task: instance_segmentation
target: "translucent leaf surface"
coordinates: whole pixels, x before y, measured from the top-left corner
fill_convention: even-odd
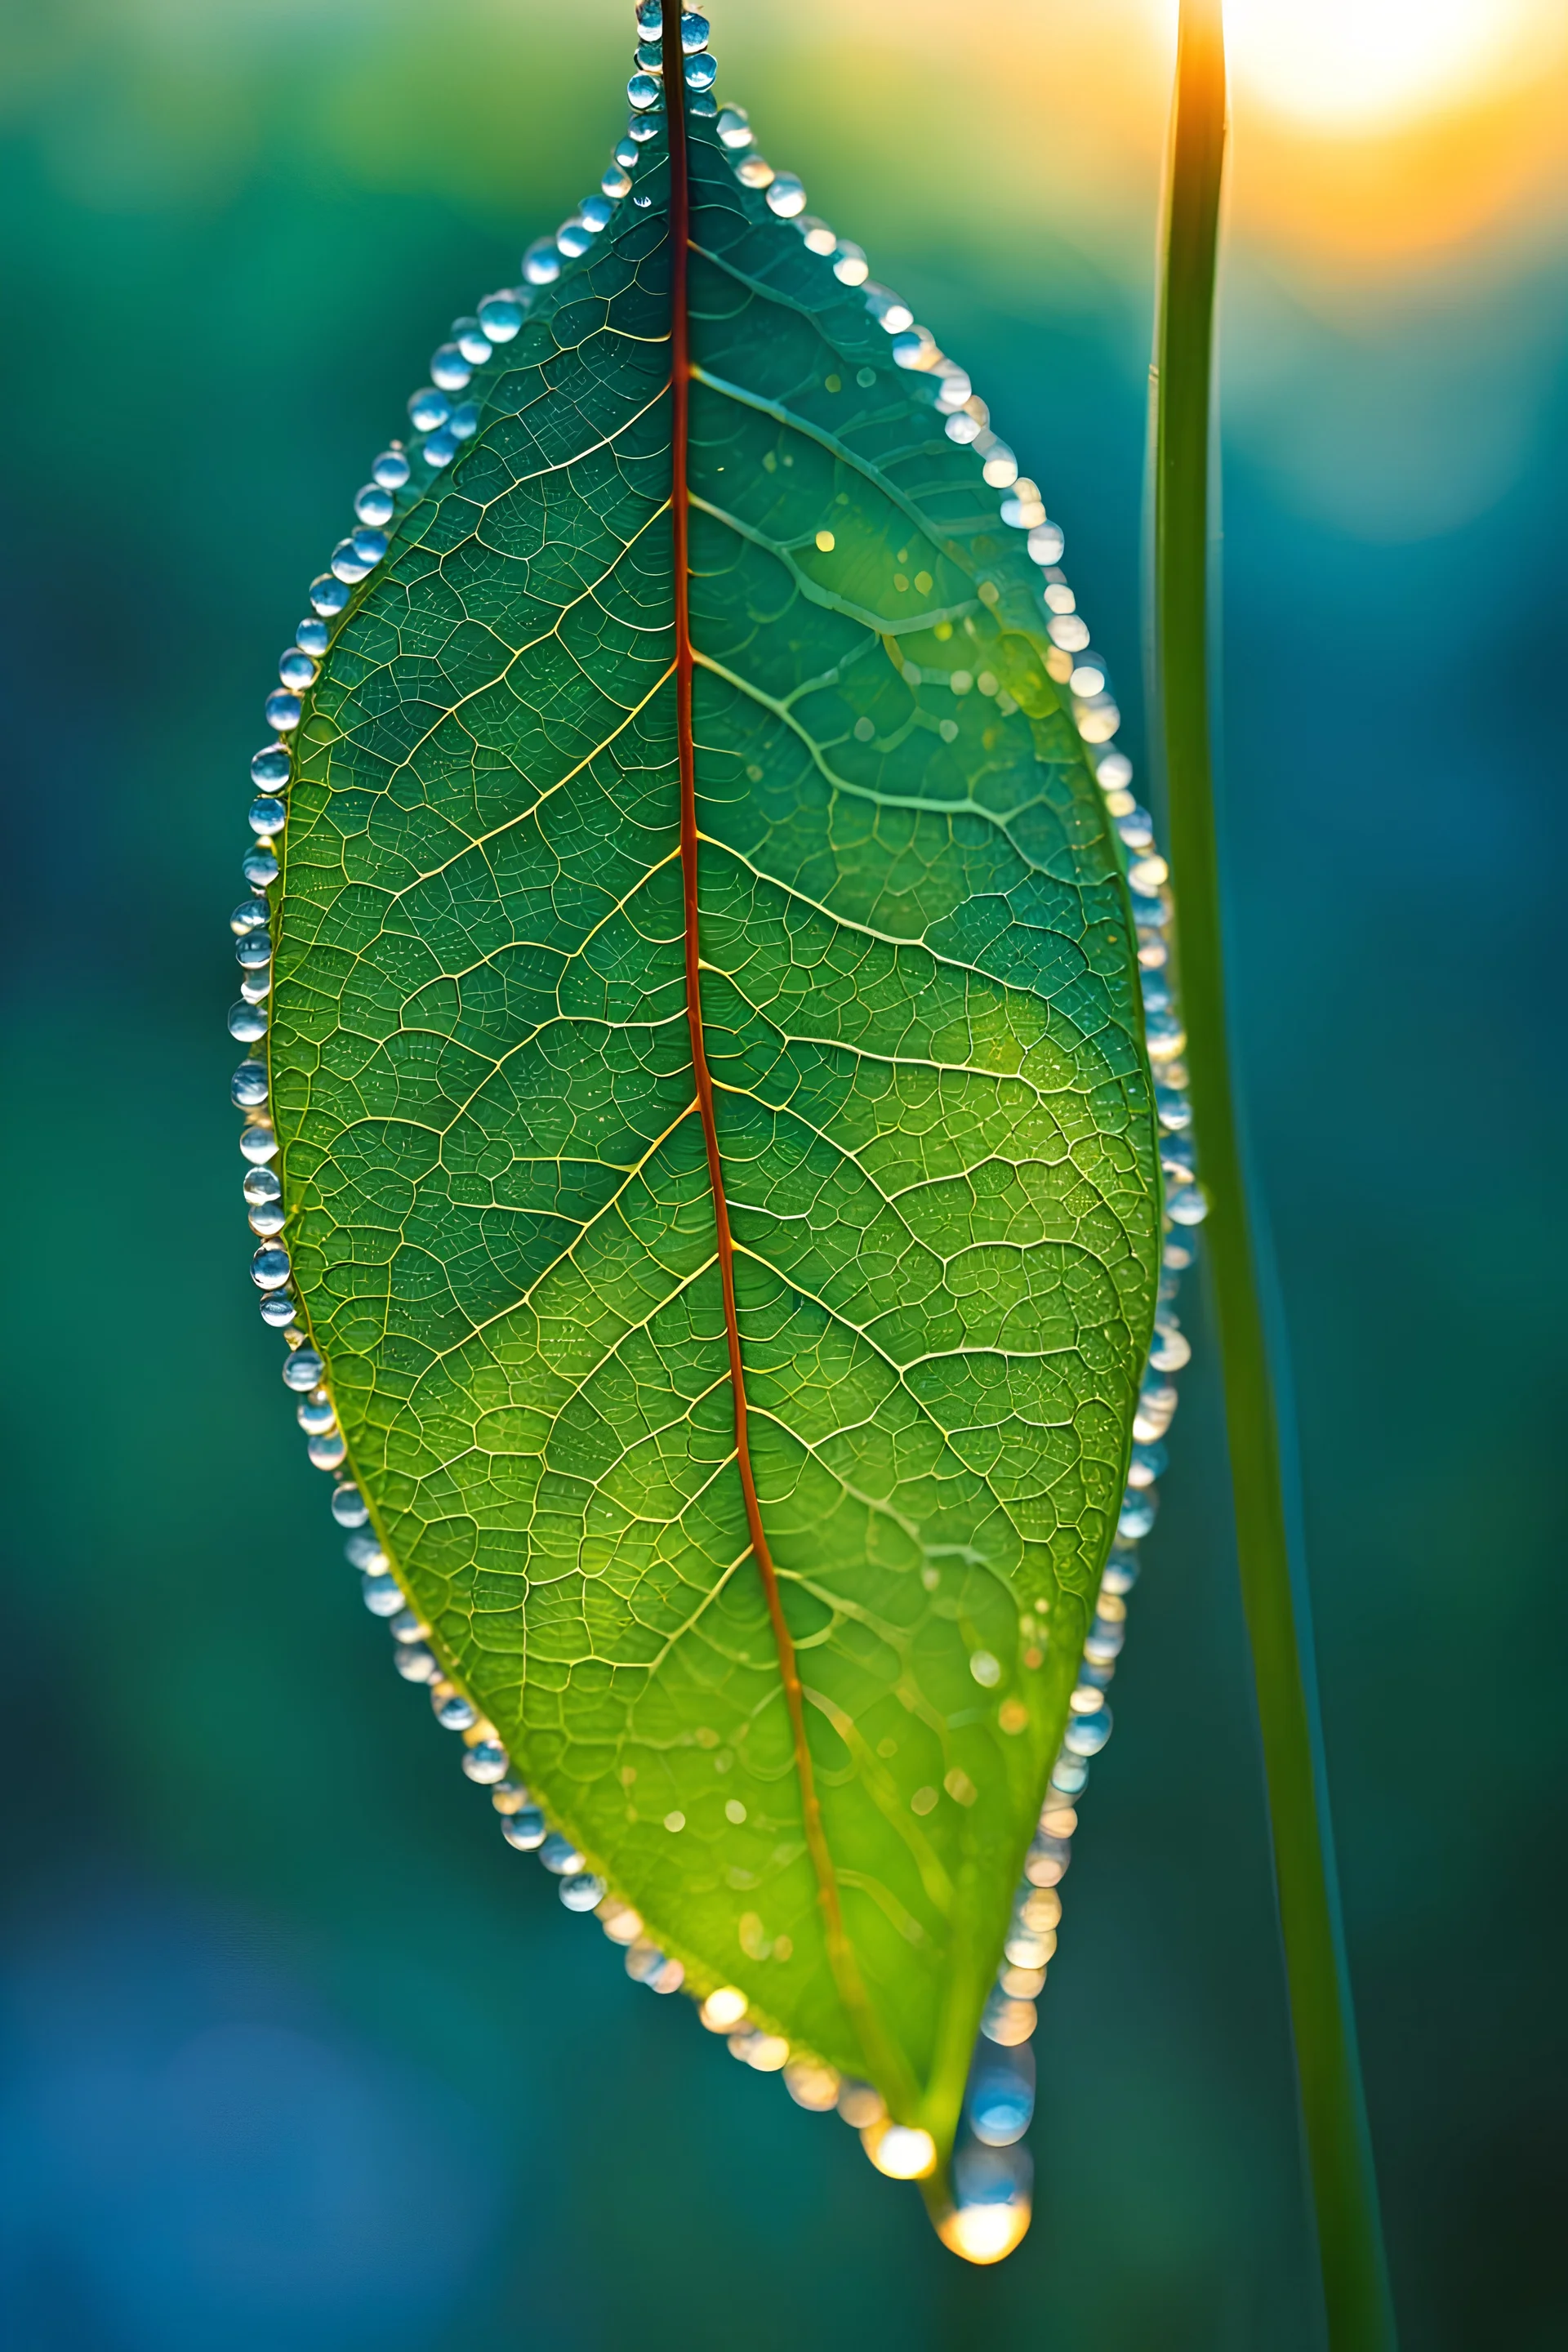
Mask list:
[[[628,194],[473,382],[478,427],[438,468],[415,443],[386,555],[353,599],[304,705],[284,848],[269,1071],[296,1284],[376,1529],[450,1676],[490,1721],[549,1813],[702,1990],[733,1982],[763,2025],[881,2089],[892,2112],[947,2145],[1120,1505],[1159,1265],[1158,1173],[1127,886],[1071,713],[1051,678],[1038,571],[938,404],[944,383],[760,191],[743,186],[710,120],[689,126],[690,802],[684,859],[671,391],[671,170],[662,133],[644,146]]]

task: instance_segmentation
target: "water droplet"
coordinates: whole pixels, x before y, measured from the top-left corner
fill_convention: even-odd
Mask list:
[[[813,2058],[795,2058],[784,2068],[784,2084],[795,2104],[809,2112],[825,2113],[833,2111],[837,2104],[843,2080],[833,2067]]]
[[[700,2006],[699,2015],[701,2022],[710,2032],[728,2033],[737,2026],[746,2014],[748,2000],[743,1991],[732,1985],[715,1989]]]
[[[254,801],[248,813],[248,820],[251,829],[259,836],[270,838],[284,830],[287,815],[284,803],[273,797],[264,796]]]
[[[259,1310],[263,1320],[270,1328],[285,1329],[294,1321],[298,1312],[297,1303],[289,1294],[286,1292],[264,1295],[259,1301]]]
[[[641,113],[659,104],[662,95],[661,82],[651,75],[641,71],[632,76],[628,82],[626,95],[630,106]]]
[[[1002,1669],[997,1659],[990,1652],[981,1649],[972,1654],[969,1662],[970,1671],[973,1679],[983,1687],[994,1687],[1001,1680]]]
[[[251,757],[250,769],[251,781],[262,791],[269,791],[287,784],[290,772],[290,752],[288,745],[275,740],[264,747]]]
[[[429,436],[423,445],[422,455],[426,463],[435,468],[444,467],[457,454],[458,441],[449,429],[444,429]]]
[[[485,333],[478,316],[467,316],[453,321],[452,336],[458,349],[472,369],[487,364],[491,356],[490,340]]]
[[[570,1911],[583,1915],[595,1910],[607,1892],[606,1883],[602,1877],[587,1873],[577,1873],[563,1878],[558,1891],[561,1902]]]
[[[1033,2000],[1014,1999],[998,1990],[990,1994],[981,2018],[981,2032],[989,2041],[1003,2047],[1016,2047],[1031,2039],[1037,2022],[1037,2013]]]
[[[386,1573],[390,1564],[374,1533],[369,1527],[356,1529],[346,1538],[343,1555],[350,1564],[364,1571]],[[416,1639],[423,1630],[412,1610],[400,1613],[390,1628],[395,1639]]]
[[[540,1850],[541,1860],[546,1869],[559,1875],[569,1875],[580,1872],[584,1868],[584,1858],[568,1838],[559,1832],[552,1832],[545,1840]]]
[[[1124,1541],[1139,1541],[1152,1530],[1158,1511],[1158,1497],[1152,1488],[1139,1492],[1131,1488],[1125,1494],[1119,1516],[1117,1534]]]
[[[765,189],[775,176],[772,166],[761,155],[750,154],[742,157],[735,166],[737,179],[743,186],[753,189]]]
[[[612,152],[615,162],[628,172],[637,163],[639,151],[637,143],[628,138],[624,138],[617,142]]]
[[[395,1644],[393,1654],[395,1668],[402,1678],[414,1685],[426,1685],[436,1678],[439,1669],[433,1653],[421,1643],[399,1643]]]
[[[614,165],[604,174],[601,184],[605,195],[614,199],[623,199],[631,193],[633,184],[629,173],[619,165]]]
[[[785,173],[775,175],[768,188],[765,200],[770,210],[782,218],[794,218],[805,211],[807,195],[803,184],[795,174]]]
[[[241,1001],[231,1006],[227,1018],[228,1033],[238,1042],[253,1045],[265,1037],[268,1025],[266,1014],[255,1007]]]
[[[312,1465],[324,1472],[336,1470],[345,1458],[346,1445],[341,1432],[334,1432],[311,1436],[308,1441],[307,1453]]]
[[[628,137],[636,142],[647,142],[656,138],[664,127],[665,118],[662,108],[656,112],[633,116],[628,122]]]
[[[637,11],[637,26],[643,38],[651,41],[659,40],[662,33],[662,8],[659,0],[643,0]]]
[[[556,234],[556,244],[562,254],[570,258],[575,258],[585,253],[592,241],[593,234],[584,223],[576,218],[571,218],[562,224]]]
[[[477,402],[467,402],[455,408],[441,438],[450,436],[455,442],[466,441],[477,434],[479,424],[479,409]]]
[[[1160,1155],[1163,1171],[1169,1181],[1177,1185],[1192,1182],[1194,1173],[1194,1145],[1190,1135],[1176,1135],[1163,1132],[1160,1139]],[[1150,990],[1145,988],[1145,1004],[1152,1007],[1153,1000]],[[1159,982],[1160,975],[1153,975],[1154,982]]]
[[[265,715],[269,724],[281,732],[291,730],[299,726],[302,707],[299,695],[280,688],[268,697],[265,706]]]
[[[458,1732],[469,1728],[477,1720],[477,1712],[468,1699],[447,1684],[437,1686],[432,1692],[432,1706],[437,1720],[444,1728]]]
[[[251,1263],[252,1278],[258,1288],[266,1291],[280,1289],[289,1279],[290,1265],[287,1251],[278,1244],[268,1244],[254,1252]]]
[[[837,250],[837,257],[833,265],[834,276],[847,287],[859,287],[866,284],[869,276],[868,263],[863,250],[849,240],[840,240]]]
[[[431,356],[429,370],[433,383],[440,393],[464,390],[471,380],[472,367],[456,342],[448,341],[438,346]]]
[[[1201,1188],[1194,1183],[1172,1195],[1166,1202],[1167,1213],[1174,1223],[1184,1227],[1192,1227],[1203,1223],[1209,1212],[1209,1203]]]
[[[236,959],[242,967],[248,970],[263,968],[271,962],[272,944],[269,932],[264,929],[246,933],[236,944]]]
[[[886,288],[868,283],[864,291],[868,310],[890,337],[913,325],[913,315],[908,305]]]
[[[1137,1580],[1140,1564],[1136,1551],[1129,1547],[1119,1546],[1113,1549],[1101,1579],[1101,1592],[1119,1598],[1130,1591]]]
[[[836,234],[827,224],[814,216],[803,215],[798,224],[806,249],[820,257],[831,256],[837,249],[838,241]]]
[[[279,1148],[273,1129],[268,1121],[256,1121],[248,1124],[242,1129],[239,1140],[242,1156],[252,1164],[265,1164],[276,1157]]]
[[[269,917],[269,909],[266,899],[254,897],[239,902],[231,915],[230,921],[231,931],[237,936],[266,925]]]
[[[236,1070],[231,1080],[231,1097],[236,1107],[243,1108],[259,1108],[266,1104],[268,1089],[266,1066],[258,1061],[246,1059]]]
[[[1145,1023],[1146,1045],[1151,1060],[1158,1064],[1176,1058],[1185,1046],[1185,1034],[1175,1015],[1168,1012],[1150,1014]]]
[[[253,1233],[261,1238],[269,1238],[282,1232],[286,1221],[281,1203],[278,1202],[259,1203],[250,1208],[247,1213],[247,1222]]]
[[[374,1615],[385,1620],[396,1614],[404,1606],[404,1597],[395,1580],[386,1575],[376,1576],[367,1575],[362,1579],[362,1599],[366,1609]],[[315,1444],[325,1441],[312,1441],[312,1454]]]
[[[521,1852],[537,1852],[545,1843],[547,1830],[543,1814],[536,1806],[526,1805],[514,1812],[501,1817],[501,1832],[509,1845]]]
[[[284,687],[299,693],[306,692],[314,683],[318,673],[316,662],[300,648],[290,647],[279,658],[279,677]]]
[[[422,389],[412,395],[407,404],[408,415],[416,431],[426,433],[437,430],[445,424],[451,412],[451,404],[444,393],[432,387]]]
[[[372,526],[381,526],[389,522],[395,511],[395,502],[393,493],[374,481],[361,488],[354,499],[354,509],[356,516],[362,523]]]
[[[662,72],[662,47],[659,43],[644,41],[637,46],[635,54],[635,62],[643,70],[657,75]]]
[[[966,2106],[971,2127],[984,2146],[1001,2147],[1013,2146],[1028,2128],[1035,2105],[1036,2072],[1034,2054],[1026,2043],[1006,2050],[984,2042],[975,2053],[966,2093]]]
[[[683,68],[683,77],[687,87],[695,91],[705,91],[710,89],[716,79],[717,66],[715,58],[709,54],[688,57]]]
[[[247,852],[241,864],[242,876],[256,889],[266,889],[276,880],[279,870],[277,859],[270,850],[258,846]]]
[[[893,339],[890,350],[896,364],[906,370],[926,370],[938,348],[929,331],[917,325],[899,332]]]
[[[790,2053],[790,2044],[784,2037],[768,2033],[757,2028],[748,2028],[729,2037],[728,2045],[731,2054],[759,2072],[769,2073],[778,2072],[786,2064]]]
[[[634,1981],[649,1982],[656,1978],[665,1963],[665,1955],[645,1937],[637,1937],[627,1948],[624,1964],[627,1974]]]
[[[1032,1887],[1044,1890],[1054,1888],[1065,1874],[1070,1860],[1070,1843],[1065,1840],[1047,1835],[1038,1835],[1032,1843],[1025,1861],[1025,1877]],[[1051,1920],[1037,1921],[1034,1925],[1055,1925]]]
[[[680,18],[680,37],[682,51],[689,57],[705,49],[710,36],[710,26],[709,20],[696,10],[683,10]]]
[[[600,235],[613,217],[615,206],[608,196],[601,193],[586,197],[579,206],[578,217],[584,226],[594,236]]]
[[[309,1435],[325,1433],[337,1426],[332,1403],[325,1392],[314,1391],[300,1400],[296,1408],[297,1419],[301,1429]]]
[[[331,560],[332,572],[339,580],[349,585],[354,584],[365,578],[374,565],[361,559],[353,538],[346,538],[336,544]]]
[[[372,469],[373,477],[377,485],[385,489],[394,491],[405,486],[409,479],[411,468],[405,453],[399,447],[384,452],[375,458]]]
[[[493,345],[501,345],[513,340],[521,329],[525,314],[523,306],[511,292],[502,291],[486,297],[479,305],[479,323],[488,341]]]
[[[855,723],[853,731],[856,740],[862,742],[868,742],[872,740],[876,731],[874,723],[870,718],[863,715]]]
[[[1124,1623],[1098,1617],[1084,1647],[1084,1657],[1089,1664],[1102,1667],[1113,1664],[1125,1643],[1126,1631]]]
[[[369,1512],[359,1489],[352,1485],[344,1484],[336,1489],[331,1499],[332,1516],[339,1525],[347,1528],[363,1527],[368,1522]]]
[[[875,2168],[891,2179],[912,2180],[926,2177],[936,2168],[936,2146],[930,2133],[921,2128],[884,2121],[872,2125],[861,2133],[862,2144]]]
[[[1093,1702],[1088,1712],[1071,1714],[1063,1737],[1063,1748],[1068,1755],[1083,1759],[1092,1758],[1102,1750],[1111,1734],[1112,1719],[1110,1708],[1099,1703],[1099,1692],[1085,1692]]]
[[[885,2104],[879,2093],[869,2084],[852,2078],[845,2078],[837,2104],[839,2116],[855,2129],[861,2131],[882,2118],[886,2112]]]
[[[342,613],[348,602],[347,587],[331,573],[317,576],[311,584],[310,593],[311,603],[317,614],[329,617]]]
[[[327,652],[329,634],[324,623],[318,619],[304,619],[297,626],[295,645],[300,652],[317,661]]]
[[[308,1347],[302,1347],[292,1352],[283,1364],[281,1376],[286,1386],[293,1391],[308,1391],[320,1385],[324,1369],[323,1362],[319,1353]]]
[[[726,105],[717,117],[716,127],[720,140],[726,148],[737,152],[753,143],[754,134],[750,125],[747,111],[743,107]]]
[[[1051,565],[1060,562],[1064,551],[1065,537],[1060,525],[1047,521],[1030,529],[1026,544],[1029,555],[1039,565]]]
[[[1016,2144],[1004,2150],[983,2146],[963,2147],[954,2160],[954,2185],[961,2206],[973,2214],[1004,2211],[1023,2201],[1026,2220],[1033,2174],[1032,2161],[1026,2148]]]
[[[998,441],[986,455],[983,467],[983,477],[986,483],[993,488],[1005,488],[1016,480],[1017,470],[1016,460],[1013,452]]]
[[[492,1786],[505,1779],[510,1762],[505,1748],[495,1740],[482,1740],[466,1748],[461,1761],[461,1769],[470,1780],[480,1786]]]

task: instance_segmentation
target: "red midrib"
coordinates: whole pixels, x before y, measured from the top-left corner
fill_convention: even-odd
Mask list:
[[[689,194],[683,89],[667,87],[666,100],[670,178],[669,211],[672,370],[672,529],[676,630],[676,671],[687,1006],[697,1096],[715,1213],[718,1257],[734,1415],[735,1449],[750,1538],[768,1608],[789,1714],[807,1845],[816,1873],[829,1958],[838,1991],[865,2041],[871,2021],[856,1959],[845,1934],[837,1881],[825,1832],[806,1736],[804,1694],[756,1492],[749,1447],[747,1403],[735,1293],[732,1242],[706,1051],[700,993],[699,863],[692,701],[693,661],[689,611],[688,453],[690,367],[687,286],[689,237]]]

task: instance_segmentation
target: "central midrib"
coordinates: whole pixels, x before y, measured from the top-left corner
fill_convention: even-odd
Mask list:
[[[692,698],[694,663],[689,604],[688,447],[691,369],[688,288],[690,208],[683,79],[677,47],[673,88],[666,76],[666,110],[669,163],[672,442],[671,520],[675,607],[677,703],[686,998],[696,1092],[715,1215],[717,1252],[733,1408],[735,1453],[752,1547],[770,1616],[790,1722],[806,1843],[816,1878],[828,1958],[840,1999],[858,2033],[865,2057],[886,2082],[892,2054],[871,2009],[844,1925],[837,1876],[828,1846],[806,1734],[804,1693],[755,1486],[749,1444],[747,1400],[736,1303],[733,1248],[706,1049],[700,992],[699,859]]]

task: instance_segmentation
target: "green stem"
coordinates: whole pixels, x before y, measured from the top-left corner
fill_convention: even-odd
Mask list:
[[[1165,221],[1164,272],[1156,341],[1153,449],[1153,649],[1167,783],[1194,1126],[1211,1202],[1205,1244],[1221,1346],[1240,1580],[1253,1657],[1303,2127],[1331,2347],[1334,2352],[1388,2352],[1395,2341],[1339,1911],[1302,1593],[1298,1600],[1281,1470],[1281,1444],[1229,1056],[1208,697],[1209,472],[1215,289],[1226,132],[1226,69],[1220,0],[1182,0]]]

